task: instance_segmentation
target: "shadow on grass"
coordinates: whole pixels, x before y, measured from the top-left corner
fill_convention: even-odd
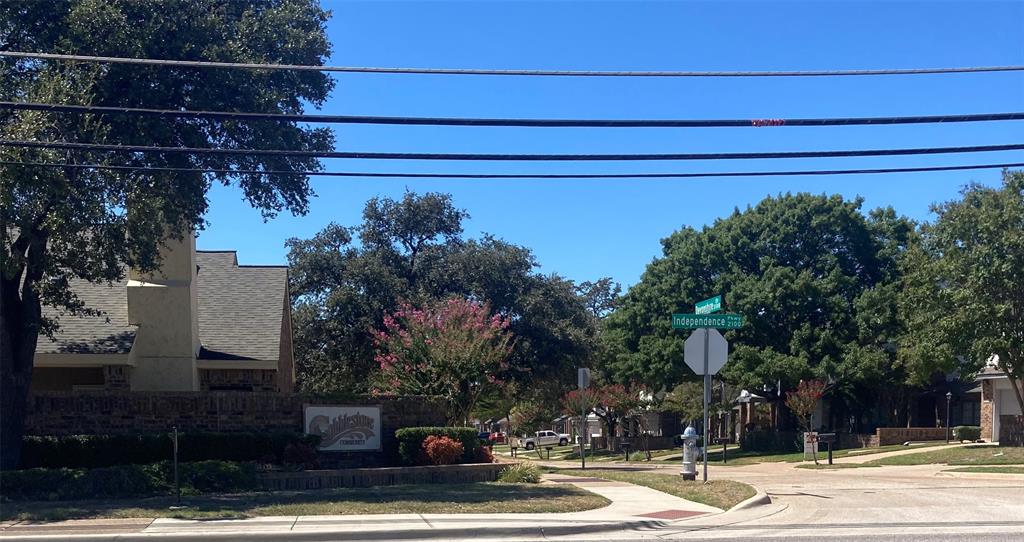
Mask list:
[[[414,502],[416,510],[436,508],[440,511],[450,505],[454,512],[486,511],[492,506],[498,509],[509,508],[508,504],[578,498],[581,491],[572,487],[522,484],[473,483],[469,484],[450,484],[393,486],[365,488],[346,488],[293,492],[265,492],[223,495],[183,497],[181,503],[186,510],[170,510],[175,504],[174,497],[163,497],[86,501],[22,501],[5,502],[0,513],[0,520],[48,521],[104,517],[164,517],[198,519],[237,519],[261,515],[258,510],[274,507],[295,508],[299,514],[305,504],[315,515],[317,507],[339,505],[332,513],[403,513],[402,507]]]

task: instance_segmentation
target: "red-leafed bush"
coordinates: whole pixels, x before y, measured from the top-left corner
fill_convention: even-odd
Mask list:
[[[458,463],[464,452],[464,448],[462,443],[445,436],[441,436],[429,435],[423,442],[423,448],[425,453],[431,462],[436,465],[445,465]]]
[[[495,462],[493,454],[491,448],[486,446],[480,446],[477,450],[475,454],[475,461],[478,463],[493,463]]]

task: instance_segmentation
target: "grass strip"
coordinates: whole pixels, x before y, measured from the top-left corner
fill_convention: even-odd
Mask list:
[[[168,497],[133,499],[45,502],[39,501],[9,502],[3,503],[0,520],[53,521],[92,518],[144,518],[167,517],[186,519],[219,519],[282,515],[437,513],[548,513],[581,511],[607,506],[610,502],[603,497],[572,486],[523,484],[474,483],[470,484],[439,484],[350,488],[295,492],[264,492],[183,498],[184,510],[169,510],[175,499]]]
[[[677,474],[666,474],[595,469],[580,470],[576,469],[558,469],[556,473],[568,475],[599,478],[630,483],[643,486],[688,500],[726,510],[755,495],[756,491],[752,486],[731,480],[711,480],[707,485],[700,481],[687,481]]]

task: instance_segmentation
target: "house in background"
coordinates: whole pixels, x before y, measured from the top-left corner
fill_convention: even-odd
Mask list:
[[[1001,427],[1001,416],[1021,416],[1022,412],[1014,393],[1010,381],[1004,373],[996,368],[994,360],[990,360],[983,371],[977,377],[981,390],[980,420],[981,424],[981,438],[987,441],[1000,441]]]
[[[35,391],[65,391],[91,389],[145,391],[183,391],[220,390],[293,392],[295,382],[287,266],[239,266],[235,251],[196,251],[194,237],[187,234],[182,241],[169,240],[161,252],[163,258],[161,270],[146,275],[129,269],[124,280],[112,284],[72,283],[72,289],[87,307],[103,312],[98,316],[74,316],[44,306],[44,315],[58,321],[60,328],[53,339],[41,335],[37,345],[31,389]]]

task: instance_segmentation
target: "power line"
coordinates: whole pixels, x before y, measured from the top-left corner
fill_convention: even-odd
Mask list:
[[[150,172],[193,173],[217,173],[247,175],[255,174],[276,175],[291,175],[339,177],[394,178],[444,178],[467,179],[623,179],[634,178],[647,179],[667,178],[809,176],[864,174],[878,174],[998,169],[1024,167],[1024,162],[946,166],[852,169],[775,171],[731,172],[640,173],[594,174],[493,174],[471,173],[415,173],[393,172],[331,172],[309,171],[257,170],[162,167],[138,167],[118,165],[4,161],[0,161],[0,165],[32,166],[85,169],[124,170]]]
[[[668,119],[528,119],[492,118],[408,117],[261,113],[246,112],[202,111],[54,104],[45,103],[0,101],[0,109],[15,110],[29,110],[81,114],[128,114],[166,118],[204,118],[228,120],[261,120],[334,124],[434,125],[445,126],[544,127],[724,127],[813,126],[888,125],[977,122],[1024,120],[1024,112],[918,116],[826,118],[768,119],[696,119],[690,120]]]
[[[1024,150],[1024,144],[888,149],[717,153],[613,154],[492,154],[446,153],[355,152],[260,149],[234,149],[103,144],[50,141],[0,140],[0,146],[13,147],[121,152],[149,152],[230,155],[279,156],[348,159],[485,161],[617,161],[702,160],[773,159],[923,155]]]
[[[330,66],[259,63],[214,62],[61,54],[12,51],[0,51],[0,56],[52,60],[199,68],[221,68],[358,73],[450,75],[533,76],[604,77],[807,77],[830,76],[905,75],[999,72],[1024,71],[1024,66],[1017,65],[932,68],[780,71],[628,71],[489,69]]]

